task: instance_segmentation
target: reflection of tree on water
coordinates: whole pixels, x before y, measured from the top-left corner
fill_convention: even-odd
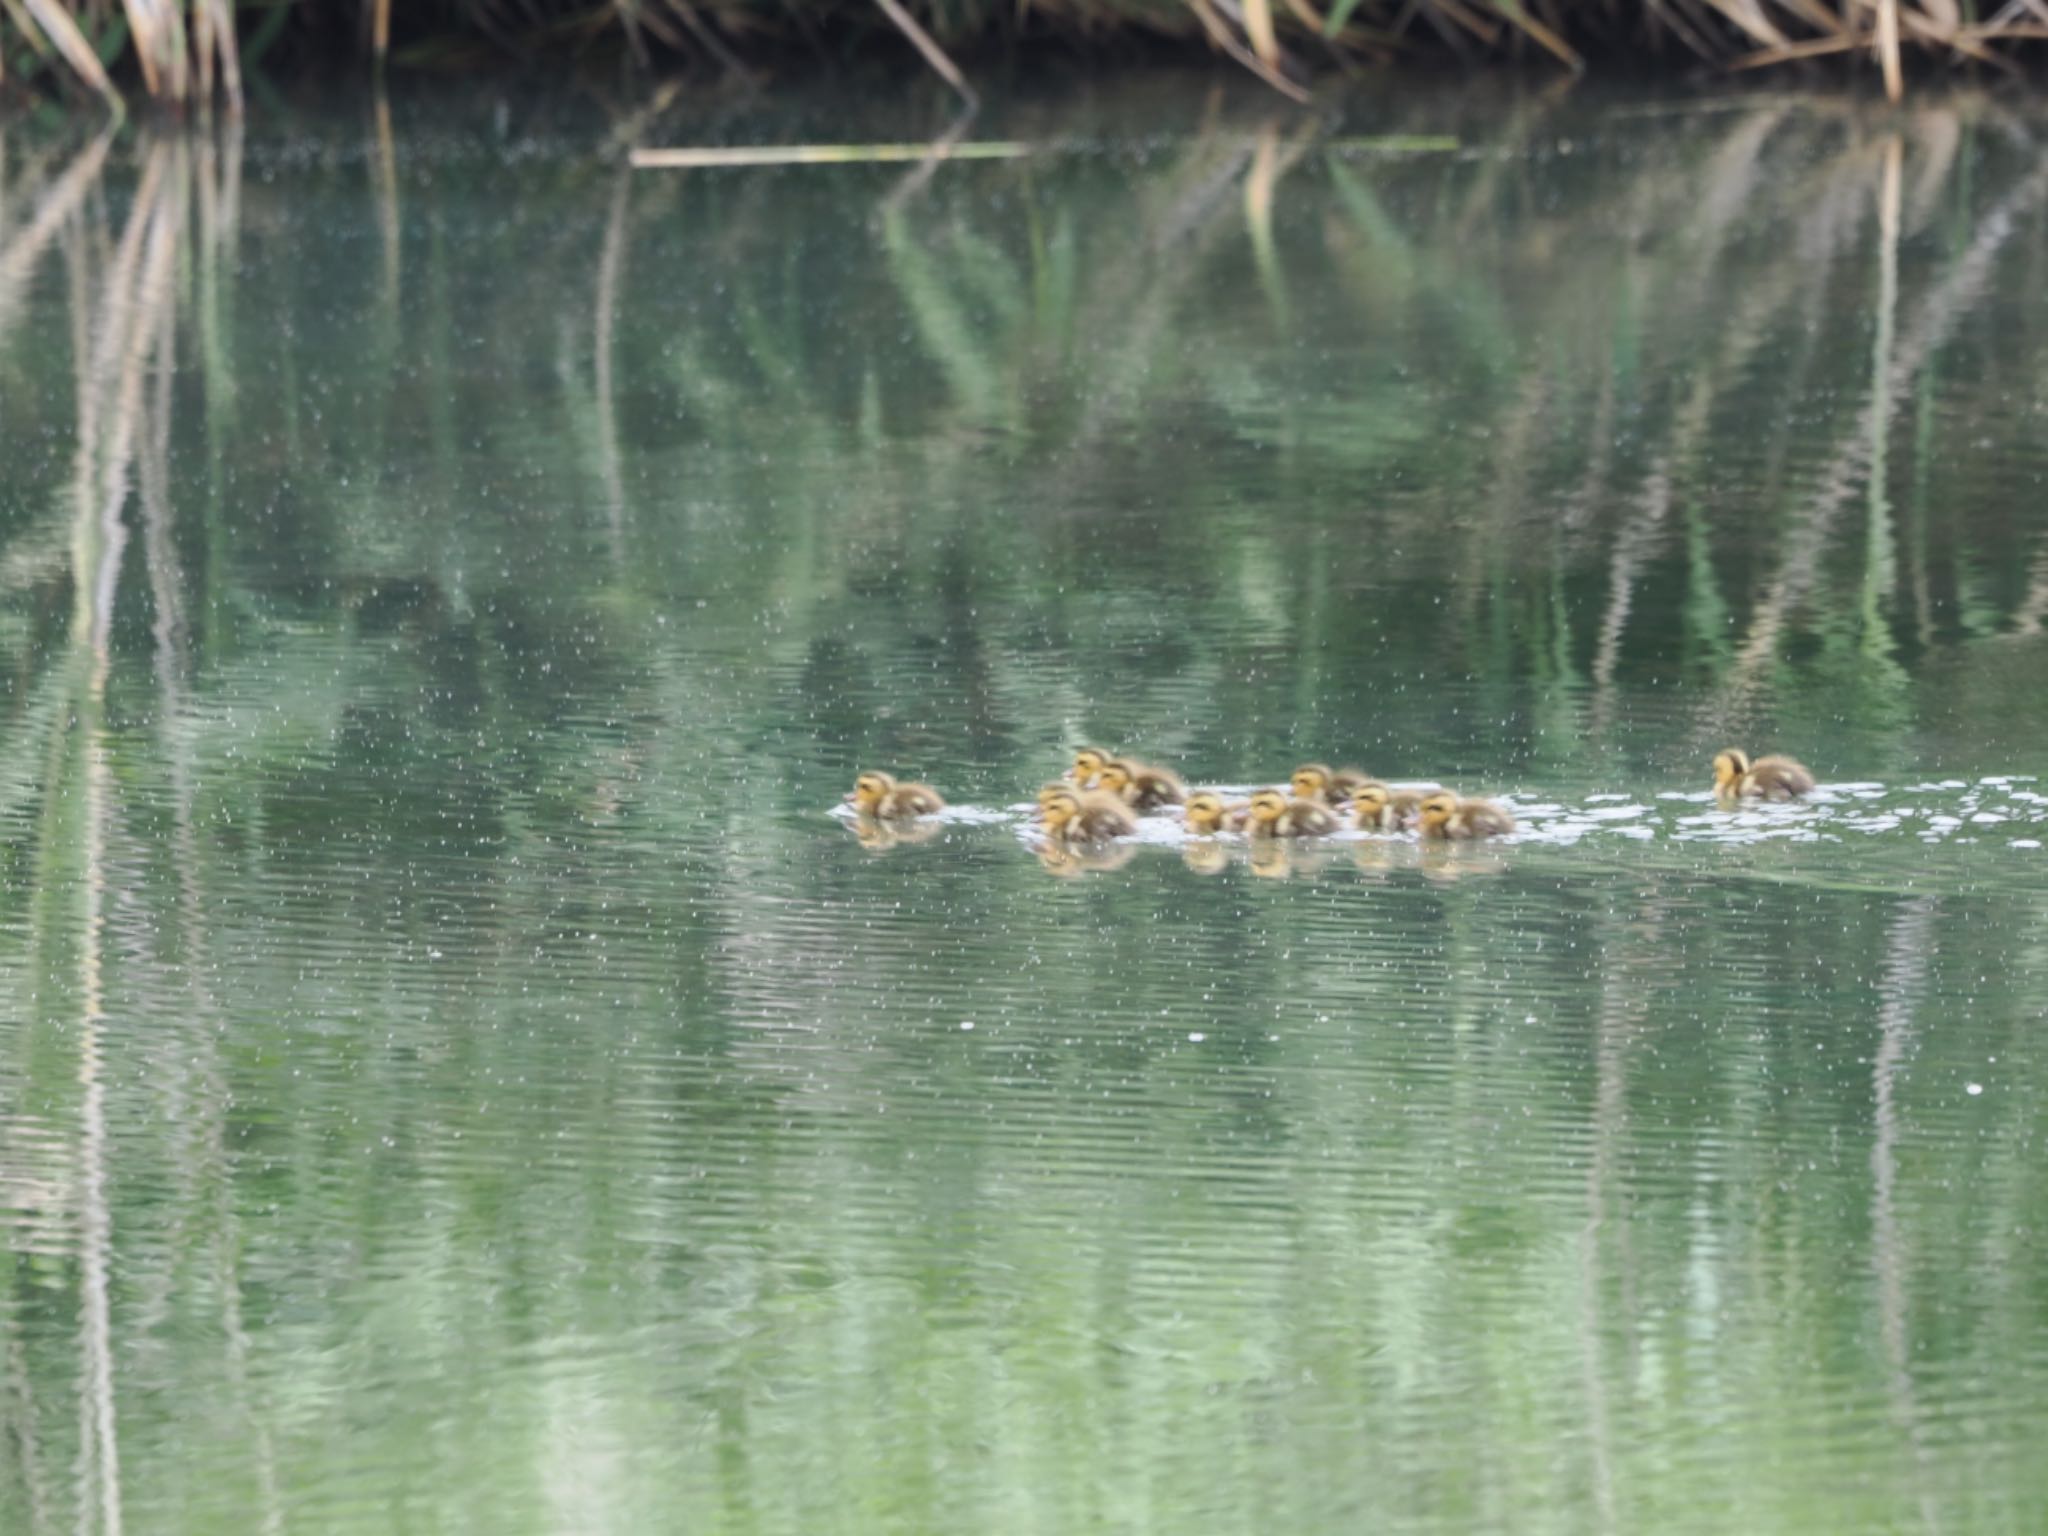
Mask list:
[[[1227,1433],[1235,1449],[1151,1492],[1226,1514],[1248,1463],[1314,1508],[1366,1429],[1399,1490],[1441,1489],[1441,1449],[1562,1393],[1563,1460],[1618,1528],[1656,1512],[1658,1437],[1714,1421],[1752,1450],[1777,1429],[1746,1411],[1777,1350],[1859,1319],[1827,1254],[1875,1266],[1869,1337],[1918,1503],[1942,1516],[1968,1496],[1929,1446],[1954,1401],[1910,1370],[1939,1240],[1926,1188],[1970,1173],[1967,1146],[1911,1142],[1917,1000],[1966,975],[1992,1013],[2007,937],[2040,906],[1917,909],[1758,857],[1729,896],[1683,860],[1358,840],[1276,852],[1296,883],[1193,882],[1163,849],[1057,856],[1055,874],[1123,873],[1055,896],[1020,857],[813,860],[823,820],[784,820],[847,742],[1018,763],[1071,721],[1127,731],[1169,758],[1256,745],[1336,704],[1401,747],[1456,678],[1470,756],[1510,783],[1517,761],[1590,785],[1616,773],[1645,672],[1721,689],[1731,718],[1797,706],[1803,644],[1890,680],[1854,708],[1904,755],[1935,649],[1972,721],[1996,718],[2016,690],[1975,663],[2035,655],[2048,543],[1940,454],[1889,435],[1905,400],[1990,419],[2038,316],[1990,304],[2040,214],[2031,150],[1964,98],[1879,128],[1831,107],[1703,116],[1582,180],[1515,146],[1459,166],[1360,162],[1216,125],[1147,165],[932,177],[828,277],[788,228],[859,213],[872,184],[539,178],[487,223],[529,255],[478,283],[462,165],[401,200],[391,129],[347,176],[245,189],[232,137],[16,157],[0,222],[0,339],[12,431],[66,445],[0,546],[0,803],[12,866],[0,955],[23,1017],[0,1034],[0,1188],[8,1192],[0,1334],[0,1509],[32,1529],[140,1527],[135,1471],[222,1436],[266,1521],[326,1476],[330,1413],[421,1391],[439,1418],[352,1428],[468,1500],[534,1444],[570,1487],[611,1449],[623,1485],[723,1486],[727,1508],[890,1507],[972,1464],[1006,1496],[1118,1509],[1138,1446]],[[805,1456],[883,1381],[973,1404],[974,1443],[894,1433]],[[1882,971],[1873,1069],[1839,1089],[1799,1009]],[[1015,1061],[936,1053],[903,1016],[906,975],[1015,1029]],[[289,271],[306,187],[358,212],[385,262]],[[1229,1074],[1109,1024],[1157,1006],[1236,1031]],[[927,903],[846,943],[819,891],[859,901],[912,872]],[[1216,925],[1214,952],[1160,943],[1152,909],[1126,901],[1156,875],[1177,934]],[[1989,1097],[1975,1144],[2026,1146],[2019,1093]],[[2018,1151],[1986,1198],[2017,1231],[2032,1187]],[[1960,1353],[2027,1336],[2023,1287]],[[722,302],[675,301],[675,272],[717,273]],[[477,1443],[456,1428],[488,1373],[494,1414]],[[167,1425],[162,1384],[183,1377],[198,1408]],[[1873,279],[1896,328],[1864,333]],[[1280,316],[1329,342],[1298,354]]]

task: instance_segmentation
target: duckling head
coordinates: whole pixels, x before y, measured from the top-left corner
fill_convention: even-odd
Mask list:
[[[1278,789],[1268,788],[1257,791],[1250,799],[1248,809],[1251,820],[1258,825],[1269,826],[1280,818],[1287,809],[1287,796]]]
[[[1733,790],[1751,769],[1751,763],[1747,753],[1740,749],[1729,748],[1719,752],[1713,760],[1714,782],[1717,790]]]
[[[1221,830],[1225,812],[1225,804],[1221,796],[1213,792],[1203,791],[1190,796],[1184,805],[1185,825],[1190,832],[1207,835]]]
[[[1134,779],[1130,765],[1120,760],[1108,760],[1101,765],[1094,787],[1114,795],[1122,795]]]
[[[1050,787],[1040,795],[1040,819],[1047,832],[1060,833],[1080,812],[1080,800],[1071,790]]]
[[[844,797],[845,803],[852,804],[862,815],[872,815],[885,797],[895,788],[895,782],[889,774],[876,772],[866,772],[858,776],[853,791]]]
[[[1071,794],[1071,788],[1066,784],[1058,782],[1044,784],[1037,793],[1036,802],[1038,810],[1042,814],[1050,800],[1057,796]]]
[[[1448,792],[1439,792],[1426,797],[1419,806],[1419,814],[1423,831],[1428,833],[1440,828],[1448,821],[1457,810],[1458,800],[1455,794]]]
[[[1091,784],[1096,776],[1110,759],[1108,754],[1101,749],[1086,747],[1077,751],[1073,760],[1072,773],[1075,781],[1085,786]]]
[[[1331,780],[1332,772],[1328,766],[1318,763],[1300,765],[1294,772],[1290,781],[1293,794],[1304,799],[1321,800]]]
[[[1390,794],[1387,786],[1376,781],[1362,786],[1354,795],[1352,803],[1359,825],[1376,824],[1390,802]]]

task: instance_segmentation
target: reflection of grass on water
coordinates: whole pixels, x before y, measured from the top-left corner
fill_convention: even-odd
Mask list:
[[[1400,1520],[1480,1416],[1540,1429],[1494,1489],[1609,1476],[1622,1526],[1682,1514],[1651,1454],[1711,1412],[1762,1456],[1777,1426],[1743,1410],[1862,1315],[1806,1283],[1826,1252],[1911,1299],[1965,1203],[1861,1205],[1852,1150],[1895,1061],[1963,1065],[1912,1034],[1921,989],[1958,982],[2022,1083],[2031,1016],[1983,981],[2039,960],[2039,925],[1984,923],[1985,883],[1804,872],[1797,850],[1742,850],[1759,901],[1705,902],[1693,851],[1310,849],[1213,927],[1185,924],[1189,870],[1149,849],[1103,879],[1016,893],[965,838],[876,861],[773,812],[855,746],[913,747],[1007,771],[1083,727],[1249,762],[1334,698],[1349,721],[1424,719],[1404,691],[1450,676],[1498,706],[1464,738],[1488,771],[1614,776],[1624,705],[1651,670],[1800,727],[1815,689],[1893,760],[1921,751],[1919,685],[1979,723],[2034,695],[2048,539],[1948,454],[1925,386],[1995,430],[2040,316],[1990,304],[2006,246],[2039,230],[2029,174],[1967,99],[1897,126],[1774,106],[1639,140],[1592,178],[1509,146],[1479,163],[1369,166],[1304,154],[1252,196],[1261,137],[1222,123],[1153,165],[971,171],[877,212],[875,185],[678,186],[561,174],[512,210],[445,170],[429,196],[378,153],[280,194],[243,182],[231,138],[11,162],[0,235],[0,356],[13,434],[74,449],[25,463],[0,536],[0,819],[9,871],[0,958],[18,1014],[0,1034],[0,1161],[10,1220],[0,1312],[0,1525],[70,1530],[173,1448],[226,1444],[238,1507],[274,1510],[358,1434],[446,1473],[413,1489],[423,1526],[542,1507],[554,1456],[597,1439],[635,1452],[630,1475],[822,1530],[835,1509],[917,1509],[960,1466],[1020,1510],[1064,1492],[1075,1529],[1137,1495],[1100,1444],[1238,1445],[1145,1496],[1208,1518],[1253,1484],[1317,1499],[1370,1433],[1382,1505],[1346,1501],[1347,1528]],[[1989,1231],[2029,1231],[2028,1093],[2014,1091],[1952,1143],[1905,1144],[1900,1163],[2003,1204]],[[357,209],[375,259],[341,270],[249,258],[294,240],[299,196]],[[2003,1263],[1954,1310],[1987,1336],[2030,1338],[2036,1299]],[[1895,377],[1870,327],[1872,222],[1897,199]],[[431,1434],[397,1410],[336,1435],[334,1405],[400,1397],[406,1361],[435,1373]],[[1230,1026],[1231,1074],[1191,1070],[1188,1020],[1134,1016],[1147,996]],[[931,1046],[997,959],[1025,978],[948,1051]],[[1811,1002],[1823,983],[1864,1009],[1885,962],[1879,1056]],[[510,224],[538,254],[478,286],[469,263]],[[1513,1153],[1529,1124],[1570,1126],[1568,1174]],[[1681,990],[1717,950],[1744,984],[1724,1009]],[[932,1407],[928,1438],[894,1435],[876,1381]],[[1812,1528],[1760,1490],[1743,1524]],[[1160,1161],[1072,1166],[1120,1136]],[[647,1161],[577,1158],[580,1129]],[[1878,434],[1891,494],[1856,476]],[[854,1448],[820,1472],[821,1423]]]
[[[2028,566],[1975,554],[1969,527],[1895,537],[1890,502],[1868,501],[1860,578],[1837,580],[1834,499],[1868,487],[1874,405],[1832,357],[1857,312],[1830,297],[1876,284],[1858,262],[1891,143],[1900,161],[1896,242],[1944,226],[1965,265],[1899,267],[1901,368],[1878,373],[1885,392],[1921,377],[1971,306],[1990,262],[2032,199],[1974,210],[1942,189],[1986,109],[1966,100],[1920,113],[1901,138],[1865,135],[1853,116],[1770,105],[1641,139],[1631,171],[1582,185],[1503,146],[1470,163],[1365,164],[1317,154],[1313,139],[1217,122],[1134,183],[1078,163],[1054,179],[1029,166],[953,173],[868,216],[861,188],[817,180],[785,186],[810,224],[872,229],[823,325],[814,251],[775,247],[762,197],[722,183],[686,182],[658,224],[646,183],[559,183],[517,222],[601,230],[602,246],[557,232],[534,273],[507,275],[506,305],[553,286],[552,260],[588,295],[549,337],[563,440],[582,444],[564,494],[603,519],[575,535],[623,560],[615,580],[578,558],[524,581],[595,580],[620,623],[675,586],[780,605],[779,652],[799,663],[812,635],[851,621],[855,658],[895,646],[895,625],[939,620],[925,595],[979,579],[1000,549],[1018,572],[990,622],[1066,637],[1100,632],[1059,679],[1019,670],[1016,645],[993,646],[987,687],[1038,715],[1162,717],[1192,684],[1230,711],[1254,686],[1311,708],[1374,682],[1362,659],[1396,683],[1444,666],[1507,687],[1549,678],[1551,701],[1590,696],[1590,714],[1559,714],[1524,751],[1569,755],[1646,646],[1662,646],[1664,593],[1683,592],[1685,676],[1725,689],[1736,730],[1755,676],[1798,634],[1856,636],[1844,667],[1883,659],[1873,631],[1895,625],[1924,649],[1930,593],[1953,592],[1965,631],[1995,637],[2032,587],[1984,575]],[[301,466],[404,455],[423,424],[435,451],[425,485],[328,487],[293,476],[300,526],[346,560],[398,562],[453,594],[491,564],[478,519],[423,523],[410,509],[467,500],[468,443],[538,426],[529,408],[501,426],[458,365],[457,335],[494,322],[453,306],[453,229],[439,213],[403,227],[381,115],[368,164],[386,259],[359,350],[380,386],[353,409],[269,389],[247,400],[247,316],[299,300],[231,267],[239,223],[235,143],[199,187],[226,210],[195,248],[209,484],[222,486],[239,443],[291,442]],[[44,218],[6,231],[6,273],[25,271],[98,169],[102,144],[47,177]],[[1263,461],[1223,499],[1158,456],[1147,424],[1166,413],[1204,452]],[[1157,605],[1173,593],[1244,610],[1231,628],[1260,638],[1257,662],[1175,635]],[[717,230],[719,302],[671,301],[662,247],[691,225]],[[718,447],[666,495],[629,471],[665,420]],[[1734,441],[1765,476],[1739,512],[1727,506],[1715,455]],[[210,513],[201,581],[235,583],[232,531]],[[187,605],[206,646],[248,602],[209,590]],[[1500,250],[1471,236],[1539,193],[1559,211],[1519,217]],[[1807,444],[1833,429],[1844,447],[1822,485],[1803,478]],[[1614,226],[1654,229],[1667,258],[1606,249]],[[1927,444],[1904,442],[1889,456],[1928,502]],[[1074,511],[1112,486],[1151,503]],[[298,557],[266,531],[250,554],[290,564]],[[888,588],[906,605],[879,628],[871,594]],[[487,343],[517,372],[516,326]],[[1114,594],[1135,578],[1157,601],[1133,606]],[[232,466],[238,478],[269,473],[260,451]],[[1415,348],[1428,353],[1427,388],[1407,375]]]

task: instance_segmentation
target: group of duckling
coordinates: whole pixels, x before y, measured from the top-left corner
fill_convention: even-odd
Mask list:
[[[1190,791],[1172,771],[1091,748],[1079,750],[1065,780],[1046,785],[1037,796],[1041,829],[1049,840],[1070,843],[1100,843],[1135,831],[1134,813],[1178,808],[1189,833],[1207,838],[1231,831],[1253,840],[1321,837],[1349,826],[1371,831],[1415,831],[1430,840],[1466,840],[1512,833],[1515,820],[1505,808],[1489,800],[1465,798],[1437,785],[1398,789],[1355,769],[1333,769],[1321,763],[1303,764],[1292,773],[1288,789],[1264,788],[1236,803],[1211,790]]]
[[[1078,751],[1065,778],[1042,787],[1036,800],[1039,829],[1049,843],[1068,847],[1106,844],[1134,834],[1140,813],[1176,811],[1190,835],[1208,838],[1235,832],[1253,841],[1326,836],[1347,827],[1376,832],[1413,832],[1428,841],[1468,841],[1511,834],[1517,825],[1510,811],[1492,800],[1465,797],[1435,784],[1395,787],[1355,769],[1307,763],[1294,770],[1287,789],[1263,788],[1236,802],[1211,789],[1192,791],[1170,770],[1089,746]],[[1751,757],[1731,747],[1713,760],[1714,793],[1725,806],[1751,799],[1788,802],[1814,790],[1815,778],[1801,763],[1784,756]],[[945,800],[927,784],[898,781],[884,772],[861,773],[847,799],[864,827],[895,830],[945,809]]]

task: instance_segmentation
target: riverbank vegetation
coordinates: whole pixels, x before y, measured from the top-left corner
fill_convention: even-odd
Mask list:
[[[975,62],[1041,46],[1098,56],[1159,47],[1207,53],[1245,68],[1296,99],[1319,77],[1417,61],[1464,63],[1531,61],[1578,74],[1600,67],[1744,71],[1816,60],[1874,62],[1892,100],[1904,93],[1908,58],[2010,72],[2025,45],[2048,38],[2048,22],[2036,0],[1978,4],[1957,0],[1134,0],[876,0],[792,8],[751,0],[445,1],[398,10],[390,0],[295,4],[278,0],[0,0],[0,88],[9,93],[99,99],[118,112],[134,93],[174,109],[241,106],[245,71],[270,64],[305,70],[353,57],[366,70],[392,64],[448,69],[609,53],[649,68],[689,67],[747,76],[794,57],[830,61],[885,48],[920,58],[971,101]]]

